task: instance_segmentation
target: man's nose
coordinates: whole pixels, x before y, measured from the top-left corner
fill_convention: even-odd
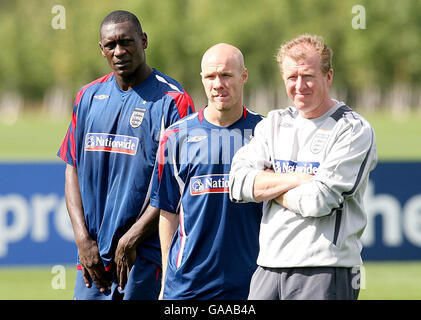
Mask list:
[[[303,77],[298,75],[297,80],[295,83],[295,90],[296,90],[300,91],[306,87],[306,83]]]
[[[300,90],[299,91],[304,88],[305,84],[305,83],[304,79],[300,76],[298,76],[295,84],[296,90]]]
[[[220,77],[218,76],[216,76],[214,80],[213,87],[216,88],[221,88],[222,86],[222,81]]]
[[[121,56],[125,54],[126,52],[125,48],[123,48],[125,47],[119,44],[117,44],[114,50],[114,55],[118,57],[119,56]]]

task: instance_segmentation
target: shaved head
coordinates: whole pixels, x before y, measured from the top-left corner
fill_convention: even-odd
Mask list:
[[[204,53],[201,64],[201,73],[202,81],[208,100],[208,107],[204,111],[208,121],[217,125],[227,125],[232,123],[240,118],[243,112],[243,88],[248,78],[248,72],[244,65],[244,60],[243,55],[239,49],[231,45],[224,43],[220,43],[211,47]]]
[[[209,48],[204,54],[202,58],[201,67],[203,72],[204,64],[215,62],[216,60],[225,59],[226,61],[231,60],[232,64],[233,62],[241,73],[245,67],[243,55],[239,49],[229,44],[223,43],[219,43]]]

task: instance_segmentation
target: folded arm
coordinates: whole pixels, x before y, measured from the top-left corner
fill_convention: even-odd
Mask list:
[[[266,123],[268,119],[264,119],[256,126],[254,138],[246,145],[239,149],[233,157],[229,181],[230,199],[235,202],[259,202],[272,200],[277,198],[289,190],[311,179],[311,175],[299,173],[275,173],[272,168],[271,157],[268,143],[266,137],[265,128],[270,127]]]

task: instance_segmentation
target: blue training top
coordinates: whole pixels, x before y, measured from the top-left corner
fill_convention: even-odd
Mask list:
[[[181,118],[194,111],[193,101],[177,81],[153,69],[148,78],[130,90],[124,91],[117,84],[113,72],[94,81],[81,88],[76,97],[71,122],[65,138],[57,155],[67,163],[77,168],[86,226],[91,237],[97,241],[100,253],[107,271],[110,267],[119,238],[137,221],[149,204],[151,180],[160,137],[167,127]],[[159,265],[161,260],[158,231],[138,246],[137,254]]]
[[[181,120],[167,129],[161,141],[159,152],[158,165],[155,169],[152,188],[151,205],[169,212],[179,214],[179,226],[170,248],[164,288],[164,299],[247,299],[251,277],[257,267],[256,262],[259,248],[258,239],[263,205],[256,203],[237,204],[229,201],[228,184],[232,157],[236,151],[250,140],[253,134],[255,125],[263,118],[243,107],[243,116],[232,125],[225,127],[218,127],[205,120],[202,110]]]

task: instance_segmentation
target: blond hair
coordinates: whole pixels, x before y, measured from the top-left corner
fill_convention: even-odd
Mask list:
[[[286,56],[287,56],[295,60],[299,60],[307,57],[309,52],[309,46],[315,49],[320,58],[321,71],[326,75],[332,67],[332,60],[333,52],[324,42],[323,38],[319,36],[315,35],[308,34],[304,34],[281,45],[277,55],[277,61],[279,64],[282,74],[282,64]]]

